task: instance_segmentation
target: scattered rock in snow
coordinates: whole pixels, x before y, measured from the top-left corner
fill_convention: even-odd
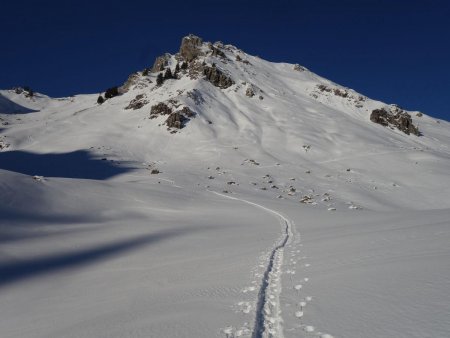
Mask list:
[[[248,97],[253,97],[255,94],[254,90],[252,85],[249,85],[246,90],[245,96],[246,95]]]
[[[312,204],[314,201],[313,197],[310,195],[306,195],[304,196],[300,199],[300,203],[308,204]]]

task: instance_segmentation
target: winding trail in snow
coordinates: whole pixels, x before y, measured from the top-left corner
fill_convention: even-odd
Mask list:
[[[280,338],[284,337],[282,324],[283,320],[281,314],[280,298],[281,288],[281,270],[283,263],[284,248],[292,239],[294,235],[292,222],[280,213],[274,210],[253,202],[243,199],[226,195],[211,190],[211,192],[222,197],[242,202],[254,206],[274,215],[279,219],[283,229],[282,237],[278,244],[271,250],[263,276],[262,282],[258,294],[256,309],[255,321],[252,338],[258,338],[267,337]]]

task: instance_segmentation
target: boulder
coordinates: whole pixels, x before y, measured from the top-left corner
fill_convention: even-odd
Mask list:
[[[370,120],[375,123],[379,124],[383,126],[387,126],[394,127],[408,135],[412,133],[413,134],[419,136],[420,134],[418,127],[413,124],[411,116],[399,107],[393,106],[389,112],[386,108],[377,109],[373,110],[370,116]]]

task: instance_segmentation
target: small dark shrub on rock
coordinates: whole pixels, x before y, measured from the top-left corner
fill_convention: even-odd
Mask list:
[[[113,86],[115,87],[108,88],[105,93],[105,98],[108,99],[112,98],[119,95],[118,87],[117,86]]]
[[[104,103],[105,99],[101,96],[103,95],[99,95],[98,100],[97,98],[97,103],[100,105]]]
[[[161,86],[163,84],[164,80],[163,74],[161,73],[159,73],[157,77],[156,82],[157,86]]]

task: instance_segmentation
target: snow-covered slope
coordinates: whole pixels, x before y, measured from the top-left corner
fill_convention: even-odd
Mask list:
[[[229,45],[202,43],[197,37],[184,37],[180,53],[162,56],[152,69],[172,68],[189,61],[174,77],[156,86],[158,71],[134,73],[118,91],[122,94],[97,105],[97,95],[81,95],[56,100],[37,93],[32,99],[11,91],[0,91],[0,146],[0,232],[2,249],[0,259],[0,329],[4,337],[232,337],[237,336],[272,337],[449,337],[450,294],[449,251],[450,227],[450,124],[418,112],[408,112],[421,137],[370,121],[373,109],[401,110],[331,82],[298,65],[268,62]],[[152,107],[164,102],[184,128],[168,128],[165,121],[170,115],[156,114]]]

